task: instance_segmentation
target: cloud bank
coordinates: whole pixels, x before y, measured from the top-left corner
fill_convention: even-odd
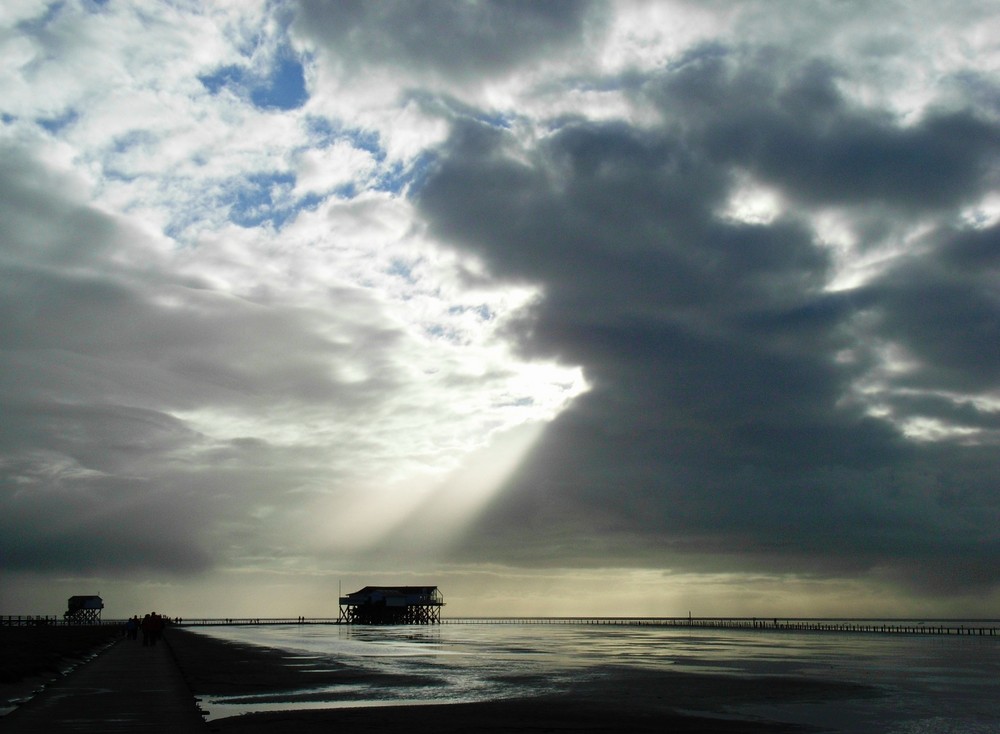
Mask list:
[[[173,595],[216,578],[246,605],[263,576],[284,584],[287,599],[317,601],[303,584],[403,572],[453,579],[460,600],[544,577],[549,588],[628,582],[660,599],[642,613],[672,614],[700,578],[717,603],[733,603],[751,579],[796,581],[816,611],[844,584],[947,611],[985,609],[998,592],[1000,379],[1000,116],[996,11],[982,5],[820,3],[776,12],[772,3],[327,3],[309,1],[144,7],[90,2],[11,5],[0,17],[0,269],[0,402],[0,554],[8,581],[4,609],[45,595],[55,577],[89,583],[167,579]],[[765,597],[735,611],[765,610]]]

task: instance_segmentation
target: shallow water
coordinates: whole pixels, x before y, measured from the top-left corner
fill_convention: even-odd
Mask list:
[[[277,692],[265,696],[211,697],[203,701],[212,718],[266,710],[478,701],[565,691],[587,684],[598,685],[622,669],[710,675],[785,676],[874,686],[879,695],[794,702],[734,703],[724,713],[835,727],[844,732],[891,734],[994,734],[1000,731],[1000,638],[918,636],[812,632],[527,624],[523,625],[442,625],[429,627],[381,627],[305,625],[205,628],[196,631],[216,637],[288,650],[295,665],[320,666],[331,659],[371,674],[408,674],[432,681],[429,685],[387,685],[376,682],[327,689]]]

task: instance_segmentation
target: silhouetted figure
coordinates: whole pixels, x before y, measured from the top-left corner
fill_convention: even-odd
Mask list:
[[[149,645],[154,647],[161,636],[164,624],[162,617],[154,611],[150,615]]]
[[[140,624],[140,629],[142,637],[142,645],[146,647],[150,646],[150,637],[152,625],[151,620],[151,615],[147,613],[144,617]]]

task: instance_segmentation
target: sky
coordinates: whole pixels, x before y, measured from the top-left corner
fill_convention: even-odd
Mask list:
[[[176,616],[337,616],[337,595],[371,584],[439,585],[449,614],[989,617],[1000,616],[1000,66],[1000,9],[978,0],[613,2],[228,0],[3,2],[0,23],[0,614],[61,614],[72,594],[101,594],[109,617],[153,610]]]

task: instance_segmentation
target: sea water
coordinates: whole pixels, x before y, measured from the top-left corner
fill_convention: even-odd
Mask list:
[[[252,696],[206,698],[204,704],[212,718],[269,710],[484,701],[570,691],[584,683],[598,685],[615,670],[664,671],[707,676],[775,676],[864,685],[876,694],[826,700],[743,703],[726,708],[725,714],[823,726],[845,732],[889,734],[997,734],[1000,730],[1000,637],[950,636],[775,630],[716,630],[697,628],[594,626],[567,624],[447,624],[417,627],[383,627],[304,625],[205,628],[197,631],[214,637],[286,650],[291,664],[317,668],[325,664],[351,667],[359,671],[359,685]],[[400,675],[418,683],[399,685]]]

